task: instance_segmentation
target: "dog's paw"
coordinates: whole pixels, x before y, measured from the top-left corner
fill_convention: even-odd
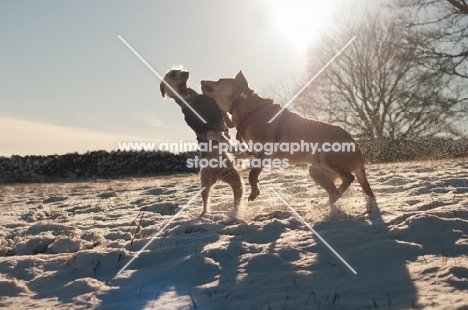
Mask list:
[[[341,219],[342,212],[336,207],[337,206],[333,204],[331,205],[330,206],[330,211],[329,209],[328,219],[331,220],[337,220]]]
[[[259,190],[255,190],[257,191],[252,191],[248,198],[248,200],[249,202],[254,200],[259,196],[260,192]]]

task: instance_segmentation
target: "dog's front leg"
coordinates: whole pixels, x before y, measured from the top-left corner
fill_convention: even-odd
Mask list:
[[[251,192],[248,198],[248,201],[252,201],[257,198],[260,193],[258,186],[258,178],[263,169],[262,167],[254,167],[256,168],[252,168],[249,174],[249,183],[251,187]]]
[[[208,166],[209,167],[202,168],[200,171],[200,176],[201,186],[202,188],[206,188],[202,191],[201,195],[203,203],[203,210],[201,214],[198,216],[200,217],[204,216],[208,211],[209,203],[210,192],[211,188],[216,182],[216,168],[212,168]]]
[[[216,140],[219,142],[224,143],[230,146],[230,142],[228,138],[221,132],[217,132],[212,130],[208,130],[206,134],[206,139],[209,140]]]
[[[248,198],[248,201],[252,201],[256,199],[259,195],[260,191],[258,187],[258,182],[259,182],[258,178],[262,171],[264,167],[262,166],[264,162],[264,159],[270,158],[270,156],[268,156],[262,153],[258,153],[260,154],[257,154],[255,159],[251,160],[253,161],[257,161],[256,165],[252,165],[253,167],[250,172],[249,175],[249,183],[251,187],[251,192]]]

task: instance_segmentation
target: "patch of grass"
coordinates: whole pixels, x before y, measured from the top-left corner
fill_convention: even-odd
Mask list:
[[[95,278],[96,276],[96,272],[98,268],[99,267],[101,262],[98,260],[97,262],[93,267],[93,272]]]
[[[198,309],[197,304],[196,304],[194,299],[190,290],[189,291],[190,297],[194,308],[197,309]]]
[[[93,245],[93,247],[95,247],[99,245],[100,243],[100,239],[95,237],[95,238],[92,239]]]
[[[67,266],[69,266],[73,264],[77,259],[77,258],[76,254],[69,253],[67,256],[67,258],[66,262]]]
[[[310,301],[311,297],[315,297],[314,298],[315,305],[317,305],[317,297],[314,291],[312,291],[309,295],[309,296],[305,304],[306,305],[308,305],[309,301]]]
[[[338,303],[339,299],[339,295],[336,288],[335,287],[335,292],[332,302],[333,304]]]

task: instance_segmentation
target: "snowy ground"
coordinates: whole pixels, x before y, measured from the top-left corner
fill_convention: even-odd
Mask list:
[[[254,203],[245,202],[235,221],[230,217],[232,194],[226,185],[218,185],[212,192],[211,213],[200,220],[201,201],[199,197],[118,276],[117,273],[150,239],[199,189],[198,176],[190,175],[142,179],[66,184],[40,184],[0,186],[0,307],[11,309],[68,309],[72,308],[119,309],[366,309],[381,308],[468,309],[468,159],[444,161],[367,165],[369,180],[377,197],[378,208],[365,215],[366,201],[358,184],[354,183],[337,205],[341,212],[340,218],[329,218],[326,194],[307,177],[306,169],[300,168],[263,173],[260,183],[262,193]],[[353,273],[268,190],[269,185],[279,192],[358,273]]]

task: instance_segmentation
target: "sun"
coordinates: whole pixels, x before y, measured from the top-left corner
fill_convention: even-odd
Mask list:
[[[330,24],[333,12],[336,5],[336,1],[330,0],[277,0],[273,1],[269,0],[264,0],[264,4],[267,11],[267,17],[271,26],[273,31],[278,35],[279,39],[286,41],[292,49],[301,54],[306,52],[309,46],[315,42],[319,37],[322,31]]]

